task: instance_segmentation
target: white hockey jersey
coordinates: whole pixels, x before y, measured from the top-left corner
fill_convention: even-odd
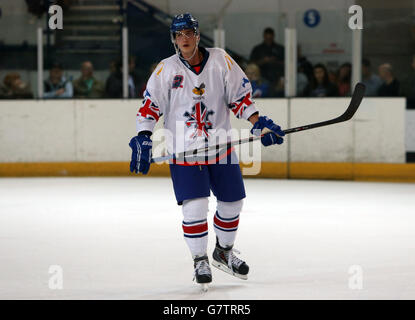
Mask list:
[[[164,115],[164,128],[168,130],[170,137],[166,137],[167,150],[170,154],[186,151],[204,146],[209,139],[220,129],[227,132],[231,129],[230,118],[231,111],[238,118],[248,119],[251,115],[257,111],[252,98],[252,91],[250,82],[240,67],[222,48],[200,48],[204,56],[198,75],[188,63],[176,54],[161,61],[152,74],[147,83],[142,106],[138,109],[137,120],[137,132],[144,131],[153,131],[155,125],[161,116]]]

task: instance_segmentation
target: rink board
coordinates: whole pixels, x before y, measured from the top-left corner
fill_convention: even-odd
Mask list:
[[[0,125],[0,176],[130,176],[128,168],[130,153],[128,142],[135,133],[135,116],[141,100],[10,100],[1,102]],[[254,157],[242,165],[244,176],[251,177],[329,179],[370,179],[408,181],[415,180],[414,164],[405,164],[405,143],[408,139],[405,105],[405,98],[366,98],[353,119],[344,123],[292,134],[287,137],[284,145],[267,147],[256,145],[261,149],[260,158]],[[261,113],[267,115],[284,128],[294,127],[335,117],[343,113],[349,102],[349,98],[327,98],[323,99],[295,98],[291,99],[257,99],[256,104]],[[152,165],[150,174],[156,176],[169,176],[168,165]],[[162,134],[154,134],[154,156],[159,156],[164,149]],[[252,126],[249,122],[231,117],[234,129],[248,129]],[[162,129],[162,120],[155,126]]]

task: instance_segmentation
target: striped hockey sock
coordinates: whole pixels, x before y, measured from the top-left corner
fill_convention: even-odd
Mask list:
[[[239,214],[235,216],[231,217],[223,217],[216,211],[214,218],[214,229],[220,244],[223,247],[230,246],[234,244],[239,222]]]
[[[183,221],[182,228],[183,226],[184,237],[187,244],[191,252],[192,256],[200,256],[205,255],[207,251],[208,237],[208,226],[207,219],[202,220],[194,221]]]

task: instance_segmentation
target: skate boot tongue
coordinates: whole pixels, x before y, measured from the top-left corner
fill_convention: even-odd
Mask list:
[[[247,275],[249,271],[249,267],[246,262],[236,257],[234,253],[241,253],[232,246],[223,247],[218,244],[218,241],[216,247],[213,253],[213,259],[212,264],[217,268],[225,272],[237,277],[245,280],[247,279]]]
[[[196,266],[195,267],[200,275],[204,275],[209,274],[210,276],[210,269],[208,261],[206,256],[206,259],[200,260],[196,262]]]
[[[207,255],[203,256],[195,256],[194,259],[194,277],[193,279],[198,283],[207,283],[211,282],[212,278],[211,270],[209,265],[209,261]]]
[[[237,250],[232,248],[224,252],[225,256],[228,262],[228,267],[233,270],[235,266],[239,269],[239,268],[244,262],[233,254],[233,252],[239,254],[241,253]]]

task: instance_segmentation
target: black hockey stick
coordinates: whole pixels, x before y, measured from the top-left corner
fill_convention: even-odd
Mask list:
[[[294,128],[290,129],[284,130],[285,134],[287,134],[306,130],[329,125],[346,121],[350,120],[356,112],[362,101],[365,91],[365,85],[362,83],[357,83],[354,90],[350,103],[346,111],[340,116],[336,118],[329,120],[312,124],[307,125]]]
[[[355,87],[349,106],[343,114],[333,119],[289,129],[283,130],[284,134],[288,134],[303,131],[316,128],[333,124],[339,123],[350,120],[356,112],[362,101],[365,91],[365,85],[361,83],[357,83]],[[195,158],[198,153],[204,153],[208,151],[216,150],[218,151],[221,149],[226,148],[226,150],[234,146],[258,140],[265,134],[269,131],[263,133],[259,136],[252,136],[248,138],[236,140],[221,144],[216,145],[208,146],[202,148],[165,156],[154,158],[150,162],[160,162],[171,159],[185,159],[189,156]]]

